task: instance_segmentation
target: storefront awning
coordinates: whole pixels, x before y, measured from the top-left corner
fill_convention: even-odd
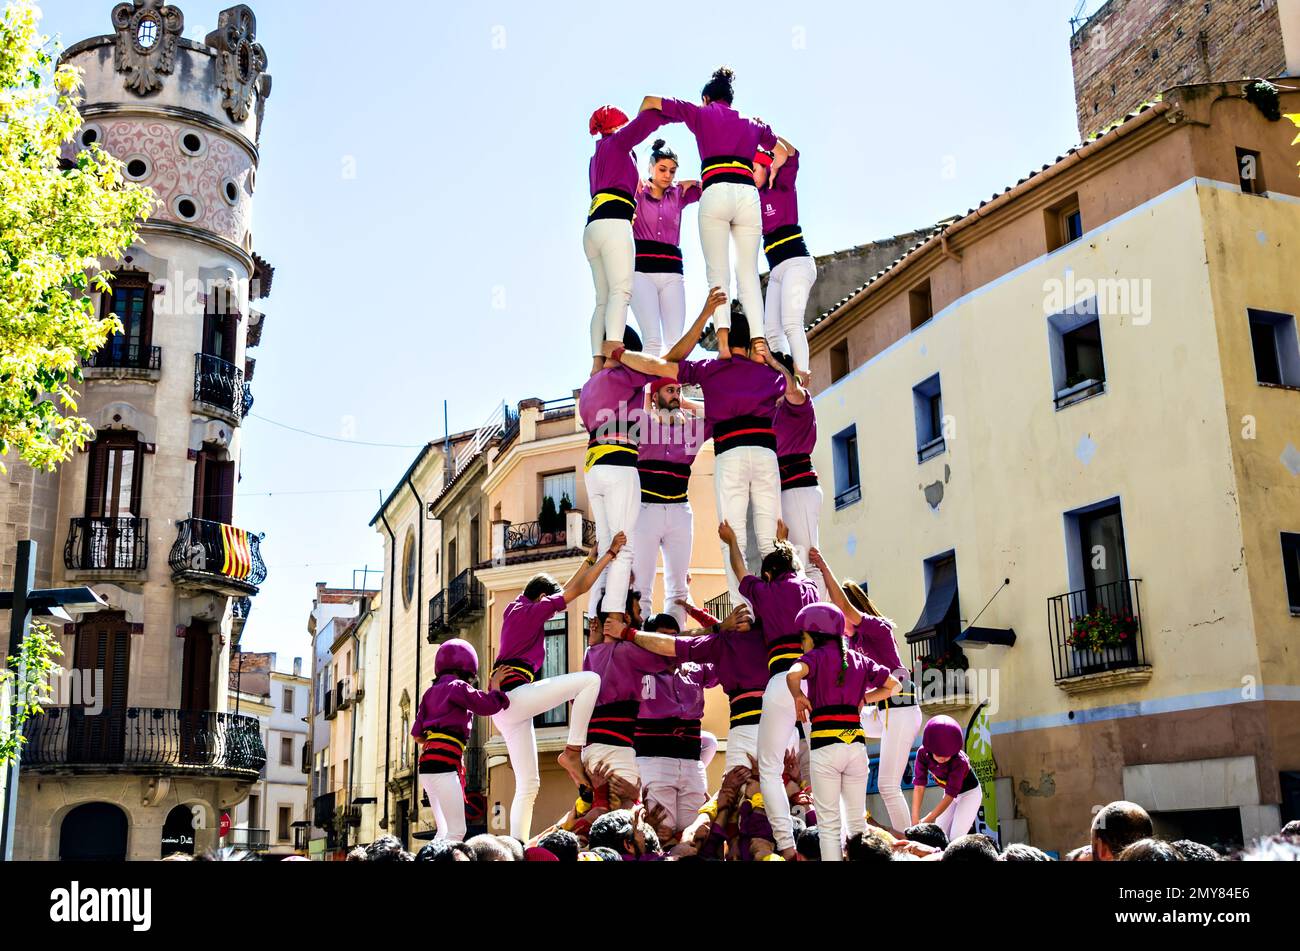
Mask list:
[[[1017,637],[1013,629],[1002,629],[978,627],[970,627],[954,640],[971,648],[981,648],[987,646],[1013,646]]]
[[[950,558],[935,564],[925,605],[920,617],[913,629],[906,634],[906,638],[909,643],[924,639],[933,635],[940,624],[947,619],[956,606],[957,590],[957,579],[954,560]]]

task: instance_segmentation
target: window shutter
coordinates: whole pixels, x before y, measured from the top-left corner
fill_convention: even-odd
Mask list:
[[[107,475],[108,448],[102,432],[91,446],[88,463],[88,471],[85,514],[86,518],[99,518],[104,516],[104,506],[105,486]]]

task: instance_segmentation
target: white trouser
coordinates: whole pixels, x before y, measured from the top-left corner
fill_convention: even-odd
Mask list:
[[[649,273],[635,272],[633,278],[631,306],[641,333],[644,352],[656,356],[663,354],[681,339],[685,328],[685,296],[684,275],[675,273]]]
[[[632,297],[635,249],[631,222],[623,219],[599,219],[586,225],[583,238],[584,251],[591,267],[596,299],[591,322],[592,355],[602,355],[604,342],[612,340],[622,344],[628,308]]]
[[[632,747],[616,746],[600,743],[593,743],[584,748],[582,754],[583,765],[589,772],[594,765],[603,764],[609,772],[635,785],[637,789],[641,789],[641,778],[638,766],[639,761]],[[630,808],[632,803],[623,803],[621,808]]]
[[[596,465],[584,473],[588,499],[596,527],[597,543],[600,555],[608,550],[615,535],[622,531],[626,537],[625,545],[595,584],[590,604],[594,605],[597,592],[604,591],[601,606],[604,611],[622,613],[626,611],[626,599],[633,567],[637,521],[641,511],[639,474],[635,466]]]
[[[982,800],[982,790],[978,787],[957,796],[944,812],[936,819],[936,823],[940,826],[951,841],[969,833],[977,817]],[[821,821],[819,812],[818,821]]]
[[[459,774],[455,772],[419,775],[421,788],[427,797],[433,812],[437,831],[434,838],[464,841],[466,832],[466,820],[464,808],[464,792]]]
[[[717,737],[709,731],[701,731],[701,752],[700,761],[702,766],[707,769],[716,754],[718,747]]]
[[[745,725],[730,727],[727,738],[727,746],[724,763],[724,773],[738,767],[751,768],[750,756],[756,761],[758,757],[758,743],[759,727],[757,722]]]
[[[865,830],[866,793],[869,771],[865,749],[862,744],[837,743],[811,750],[811,780],[822,861],[842,861],[843,839]],[[841,799],[844,813],[841,817]]]
[[[785,754],[800,743],[796,729],[796,713],[793,698],[787,685],[786,672],[772,675],[764,692],[758,737],[758,757],[761,790],[767,817],[771,826],[778,851],[794,847],[789,801],[783,778]],[[818,811],[818,823],[822,822]]]
[[[676,601],[688,597],[687,577],[690,565],[693,539],[693,515],[689,503],[658,504],[642,503],[636,526],[633,571],[634,587],[641,592],[643,613],[648,618],[651,614],[651,597],[659,553],[662,547],[664,568],[664,589],[663,612],[671,615],[677,620],[680,630],[686,630],[686,611]]]
[[[901,790],[901,784],[915,738],[921,730],[923,717],[920,705],[889,708],[887,712],[879,710],[873,703],[863,707],[862,720],[865,736],[880,739],[880,745],[877,785],[893,829],[901,833],[910,826],[911,813],[906,799]]]
[[[764,332],[772,351],[790,353],[797,371],[809,371],[809,349],[804,322],[806,306],[813,286],[818,278],[815,260],[808,255],[784,260],[769,272],[764,312]]]
[[[709,287],[719,287],[730,296],[731,287],[730,242],[734,244],[736,253],[735,264],[737,292],[753,334],[759,334],[759,317],[764,311],[758,268],[758,254],[762,241],[761,211],[758,190],[752,185],[724,182],[705,188],[699,203],[698,218],[701,244],[706,266],[706,279]],[[713,314],[715,328],[730,329],[730,307],[720,307]],[[747,346],[748,341],[730,341],[734,345]]]
[[[728,522],[735,531],[742,552],[747,549],[746,538],[747,515],[752,504],[755,535],[760,558],[775,549],[777,522],[781,515],[780,478],[776,455],[771,449],[755,446],[738,446],[715,456],[715,492],[719,517]],[[729,546],[722,544],[722,555],[733,607],[746,602],[739,593],[739,580],[732,570]]]
[[[665,810],[671,829],[679,832],[695,819],[700,809],[708,799],[705,769],[702,761],[665,757],[636,757],[636,764],[640,774],[646,804],[658,804]]]
[[[788,541],[794,549],[807,575],[817,586],[820,600],[827,601],[828,597],[824,579],[820,570],[809,563],[808,554],[810,548],[819,547],[818,525],[823,503],[823,492],[820,486],[804,486],[781,491],[781,506],[782,518],[789,532]]]
[[[579,671],[541,680],[515,688],[509,692],[510,706],[491,717],[504,739],[515,779],[514,799],[511,806],[510,835],[523,841],[529,840],[533,807],[540,787],[540,775],[533,718],[569,701],[574,702],[569,717],[568,745],[581,747],[586,743],[587,729],[598,698],[600,683],[599,675],[590,671]]]

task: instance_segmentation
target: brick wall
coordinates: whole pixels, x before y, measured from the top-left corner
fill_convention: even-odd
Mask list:
[[[1110,0],[1070,39],[1079,130],[1084,139],[1115,121],[1164,90],[1179,84],[1284,75],[1286,59],[1276,0]]]

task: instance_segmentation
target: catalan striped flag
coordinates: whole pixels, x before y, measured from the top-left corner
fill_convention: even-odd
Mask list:
[[[222,573],[231,578],[239,580],[247,579],[252,574],[252,562],[250,544],[246,530],[223,524],[221,528],[224,557]]]

